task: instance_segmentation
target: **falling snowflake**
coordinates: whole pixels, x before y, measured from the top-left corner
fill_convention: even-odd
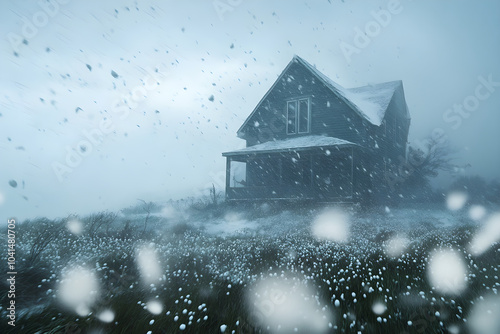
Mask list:
[[[163,310],[163,305],[157,300],[151,300],[153,301],[149,301],[146,305],[147,310],[151,313],[155,315],[156,315],[160,314]]]
[[[341,243],[347,242],[349,235],[349,224],[347,215],[343,212],[338,209],[330,209],[317,216],[312,225],[312,232],[314,236],[318,239],[323,240],[328,240],[335,241]]]
[[[86,269],[80,267],[76,267],[69,270],[64,274],[59,286],[58,292],[58,296],[61,302],[68,307],[76,311],[77,315],[84,316],[88,315],[90,311],[89,307],[93,304],[96,298],[98,290],[98,282],[92,272]]]
[[[144,283],[148,285],[157,282],[161,277],[162,273],[156,253],[153,246],[151,245],[139,248],[136,252],[136,261]]]
[[[106,309],[97,314],[97,318],[101,321],[106,323],[110,323],[114,320],[115,316],[115,315],[113,311],[109,309]]]
[[[436,290],[444,294],[459,295],[467,286],[467,270],[464,261],[455,250],[447,249],[445,250],[438,250],[434,251],[429,260],[427,272],[430,283]]]
[[[463,192],[453,192],[449,194],[448,195],[446,200],[447,202],[447,206],[449,210],[454,211],[460,210],[465,204],[467,201],[467,194]]]
[[[70,233],[77,235],[81,235],[81,234],[83,230],[83,226],[81,222],[79,220],[73,219],[74,220],[69,220],[66,225],[67,228]]]
[[[469,250],[472,254],[477,256],[480,255],[489,249],[491,245],[500,240],[500,213],[496,213],[489,217],[485,224],[475,236],[471,242]]]

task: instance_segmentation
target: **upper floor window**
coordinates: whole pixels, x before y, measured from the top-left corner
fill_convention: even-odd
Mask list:
[[[293,100],[287,102],[287,134],[308,133],[310,130],[310,100],[307,98],[303,99]]]

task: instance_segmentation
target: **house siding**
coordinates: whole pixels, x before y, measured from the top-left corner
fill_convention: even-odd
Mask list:
[[[402,159],[406,159],[406,146],[408,137],[409,121],[406,116],[406,112],[402,114],[401,110],[407,111],[401,86],[395,93],[387,109],[384,120],[386,128],[385,130],[383,125],[377,131],[377,141],[381,154],[389,159],[393,162],[397,162]]]
[[[271,140],[278,140],[312,134],[329,136],[364,145],[371,143],[366,131],[367,122],[363,119],[308,70],[298,63],[293,63],[274,88],[262,102],[243,130],[248,147]],[[311,110],[310,133],[287,134],[286,127],[287,118],[286,113],[287,101],[309,97]]]
[[[349,102],[337,95],[334,89],[326,84],[324,78],[303,61],[298,61],[294,58],[266,94],[238,132],[239,137],[246,140],[247,147],[270,141],[312,135],[321,135],[338,138],[356,144],[346,148],[334,147],[313,147],[307,150],[284,152],[240,154],[239,159],[246,162],[246,177],[247,187],[235,188],[226,185],[226,195],[229,199],[306,198],[324,200],[343,200],[366,201],[390,196],[390,190],[386,180],[387,173],[397,173],[398,167],[406,157],[406,146],[410,121],[408,114],[402,84],[392,83],[397,85],[388,105],[381,126],[376,126],[351,107]],[[287,101],[308,99],[310,111],[309,133],[287,134]]]

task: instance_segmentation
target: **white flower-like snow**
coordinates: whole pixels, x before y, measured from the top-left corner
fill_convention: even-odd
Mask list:
[[[88,316],[91,312],[90,308],[85,304],[79,304],[81,305],[77,305],[74,310],[78,315],[84,317]]]
[[[493,244],[500,241],[500,213],[495,213],[489,217],[485,224],[475,236],[471,242],[469,251],[470,250],[471,254],[478,256],[488,250],[491,246]]]
[[[458,191],[449,193],[446,200],[447,204],[447,208],[452,211],[456,211],[461,209],[465,204],[467,201],[467,194],[463,192]]]
[[[153,301],[149,301],[146,305],[147,310],[151,313],[155,315],[156,315],[160,314],[163,310],[163,305],[157,300],[151,300]]]
[[[385,313],[387,309],[386,305],[382,302],[378,301],[380,302],[375,302],[372,306],[372,311],[377,315],[381,315]]]
[[[458,325],[454,324],[453,324],[451,325],[447,328],[447,329],[450,334],[459,334],[460,332],[460,327]]]
[[[89,307],[94,303],[98,290],[98,282],[94,275],[88,270],[80,267],[76,267],[67,271],[63,276],[63,278],[59,284],[58,295],[59,300],[66,306],[76,311],[79,316],[87,316],[90,312]]]
[[[463,259],[459,255],[457,252],[451,249],[435,250],[431,256],[427,268],[427,274],[431,285],[439,292],[445,294],[457,295],[465,289],[467,285],[467,269]]]
[[[474,220],[477,221],[478,221],[485,217],[486,213],[486,209],[483,206],[479,205],[472,205],[469,210],[469,217]]]
[[[317,303],[315,291],[301,283],[283,278],[269,278],[260,281],[255,285],[249,294],[248,302],[250,307],[251,312],[250,316],[261,326],[268,329],[272,333],[293,333],[296,327],[299,332],[316,333],[327,333],[329,328],[328,324],[332,322],[332,317],[329,312],[320,308]]]
[[[491,295],[480,299],[475,302],[468,319],[467,323],[469,327],[471,333],[478,334],[493,334],[500,333],[500,298],[496,295]]]
[[[81,234],[83,230],[83,226],[81,222],[79,220],[73,219],[67,222],[66,226],[70,233],[77,235],[79,235]]]
[[[347,242],[349,237],[349,222],[347,214],[343,212],[339,209],[330,209],[323,212],[317,216],[312,225],[312,232],[314,236],[318,239],[323,240],[329,240],[341,243]]]
[[[114,320],[115,316],[114,312],[112,310],[108,309],[101,311],[97,316],[97,318],[101,321],[106,323],[110,323]]]
[[[409,241],[406,237],[399,235],[395,235],[397,236],[392,237],[385,242],[384,246],[384,250],[387,255],[394,258],[401,256],[406,249],[409,243]]]
[[[158,259],[155,251],[153,245],[144,246],[136,251],[136,261],[144,283],[147,285],[158,282],[162,275],[162,270],[160,267]]]

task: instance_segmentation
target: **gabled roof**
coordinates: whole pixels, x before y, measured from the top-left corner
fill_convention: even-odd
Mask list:
[[[281,79],[287,71],[290,66],[295,63],[299,63],[307,69],[323,83],[328,88],[363,118],[372,124],[378,126],[382,124],[388,106],[395,92],[400,88],[402,89],[402,81],[395,81],[347,89],[334,82],[306,61],[295,55],[287,66],[280,75],[273,85],[260,101],[256,107],[237,132],[240,137],[243,129],[258,109],[267,96]],[[405,116],[409,117],[407,111]]]
[[[355,111],[372,124],[378,126],[382,124],[387,108],[396,90],[402,86],[402,81],[394,81],[348,89],[344,88],[333,81],[322,73],[309,63],[298,56],[294,56],[293,61],[295,60],[300,63],[316,76],[334,93],[338,96]]]
[[[287,152],[300,151],[312,148],[330,147],[359,146],[351,142],[337,138],[318,135],[312,135],[308,136],[304,136],[266,142],[231,152],[226,152],[221,155],[226,156],[230,156],[260,153],[274,153]]]

